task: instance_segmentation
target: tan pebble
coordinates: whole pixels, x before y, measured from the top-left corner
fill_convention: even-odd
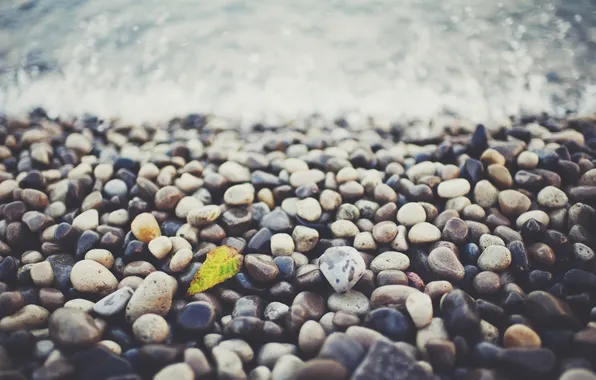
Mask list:
[[[117,355],[119,355],[122,353],[122,349],[120,345],[117,343],[111,340],[104,340],[97,343],[97,344],[107,348],[109,351]]]
[[[0,331],[7,332],[11,332],[24,329],[29,329],[42,327],[46,325],[49,315],[49,311],[40,306],[31,304],[25,306],[13,314],[0,319]]]
[[[105,267],[96,261],[90,260],[81,260],[74,265],[71,272],[70,277],[71,282],[76,290],[83,292],[103,294],[108,294],[116,289],[118,282],[115,276]]]
[[[133,324],[132,329],[136,339],[143,344],[155,344],[164,342],[168,337],[170,329],[166,321],[162,316],[150,313],[140,316]]]
[[[138,215],[137,215],[131,224],[131,230],[134,236],[138,239],[148,244],[152,239],[161,236],[161,231],[158,223],[154,216],[150,213],[143,213]]]
[[[512,347],[522,347],[541,348],[541,340],[538,334],[533,330],[526,326],[522,324],[514,324],[507,328],[504,334],[503,339],[503,344],[505,348]]]
[[[113,266],[114,258],[111,252],[105,249],[90,249],[85,255],[85,260],[92,260],[97,262],[109,269]]]

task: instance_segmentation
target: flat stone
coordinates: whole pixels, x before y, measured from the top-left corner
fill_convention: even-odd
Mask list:
[[[428,257],[428,265],[432,271],[442,278],[453,281],[458,281],[464,278],[465,273],[463,265],[460,263],[458,258],[452,250],[446,247],[437,247],[431,251]]]
[[[466,195],[468,194],[471,188],[470,184],[467,179],[461,178],[457,178],[455,179],[451,179],[440,183],[437,187],[437,193],[439,197],[448,199]]]
[[[384,270],[398,270],[403,271],[407,270],[410,265],[410,260],[408,256],[400,252],[390,251],[386,251],[374,258],[370,264],[370,269],[376,274]]]
[[[420,291],[415,288],[404,285],[385,285],[377,288],[373,291],[370,298],[371,300],[371,305],[373,309],[384,306],[393,307],[397,307],[404,306],[407,298],[410,294]]]
[[[421,222],[411,227],[408,233],[408,238],[411,243],[416,244],[425,244],[432,243],[438,241],[441,237],[441,232],[438,228],[431,224],[426,222]]]
[[[343,293],[335,293],[330,296],[327,301],[327,305],[330,310],[335,312],[340,310],[346,312],[355,314],[359,316],[365,316],[369,312],[371,308],[369,299],[362,293],[354,290]]]
[[[82,347],[89,346],[99,341],[101,337],[101,332],[96,325],[93,319],[86,313],[80,310],[71,308],[60,308],[53,312],[48,323],[50,336],[54,342],[61,346],[72,347]]]
[[[501,271],[507,269],[511,265],[512,259],[511,253],[508,248],[500,245],[490,245],[484,250],[478,259],[477,263],[479,268],[483,270],[490,271]]]
[[[108,295],[97,302],[93,307],[93,311],[99,315],[105,317],[110,317],[116,315],[124,310],[134,292],[132,288],[128,287],[123,287]]]
[[[425,222],[427,216],[425,210],[419,203],[414,202],[410,202],[403,205],[398,211],[397,215],[397,219],[399,223],[408,227],[413,226],[419,223]]]
[[[104,294],[108,294],[112,292],[117,288],[118,282],[115,276],[105,267],[96,261],[90,260],[81,260],[74,265],[70,274],[70,279],[72,284],[75,289],[81,292]]]
[[[412,320],[418,329],[425,327],[431,323],[433,316],[433,307],[431,297],[424,293],[419,292],[410,294],[406,300],[406,308]]]

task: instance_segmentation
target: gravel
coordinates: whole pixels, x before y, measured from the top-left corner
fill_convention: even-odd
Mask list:
[[[425,139],[405,138],[398,127],[313,122],[239,129],[203,115],[173,120],[167,126],[121,125],[116,121],[49,119],[36,113],[26,120],[0,118],[0,378],[31,379],[261,379],[514,379],[527,378],[596,379],[596,237],[596,119],[591,117],[560,119],[545,115],[515,119],[495,129],[462,122]],[[211,250],[221,244],[236,248],[244,258],[236,276],[203,292],[187,297],[186,290]]]

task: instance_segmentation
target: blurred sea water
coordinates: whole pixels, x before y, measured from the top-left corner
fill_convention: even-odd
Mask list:
[[[596,108],[596,2],[592,0],[500,0],[346,0],[338,1],[290,0],[243,1],[239,0],[135,0],[0,0],[0,111],[15,115],[41,105],[53,115],[79,115],[86,112],[105,117],[120,117],[128,121],[157,121],[192,112],[216,113],[249,123],[256,121],[274,122],[307,116],[315,112],[330,118],[352,112],[385,119],[428,118],[447,113],[483,122],[522,112],[593,112]]]

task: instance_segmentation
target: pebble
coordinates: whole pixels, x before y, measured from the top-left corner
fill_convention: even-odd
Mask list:
[[[370,269],[376,274],[384,270],[398,270],[403,271],[407,270],[410,265],[410,260],[407,255],[400,252],[388,251],[382,253],[374,258],[370,264]]]
[[[43,261],[32,265],[30,272],[30,276],[34,284],[39,287],[47,287],[51,286],[54,280],[54,274],[51,265],[48,261]]]
[[[453,281],[458,281],[464,279],[465,271],[463,265],[460,263],[458,258],[452,250],[446,247],[437,247],[431,251],[428,257],[428,267],[441,278]]]
[[[172,249],[173,243],[168,237],[164,236],[160,236],[151,240],[148,245],[149,252],[158,259],[160,260],[164,258],[169,254]]]
[[[425,209],[418,203],[412,202],[408,203],[399,208],[397,215],[397,221],[401,224],[407,227],[410,227],[420,223],[425,222],[427,217]]]
[[[101,331],[97,326],[93,319],[86,313],[80,310],[72,308],[60,308],[53,312],[49,319],[48,325],[50,338],[59,346],[70,347],[86,347],[98,342],[101,337]]]
[[[16,312],[14,314],[6,316],[0,320],[0,331],[5,332],[11,332],[24,329],[40,328],[46,325],[49,315],[49,311],[38,305],[29,304],[24,306]]]
[[[186,248],[178,249],[174,255],[173,255],[169,265],[170,270],[173,272],[182,272],[190,263],[193,257],[193,253],[190,249]]]
[[[95,261],[99,263],[108,269],[112,268],[114,261],[114,257],[111,252],[105,249],[91,249],[84,256],[85,260],[90,260]]]
[[[143,242],[148,243],[153,239],[161,236],[161,230],[158,223],[154,216],[150,213],[141,213],[134,218],[131,224],[131,230],[134,236],[139,240]]]
[[[176,288],[176,282],[174,278],[162,272],[153,272],[146,277],[141,284],[135,291],[127,305],[125,314],[128,322],[133,322],[142,315],[150,313],[156,314],[164,317],[169,311],[172,303],[172,298]]]
[[[552,186],[547,186],[540,191],[537,196],[537,201],[539,205],[544,207],[551,208],[558,208],[563,207],[568,203],[568,198],[565,192],[556,187]]]
[[[512,259],[511,253],[508,248],[500,245],[491,245],[486,248],[482,253],[478,259],[477,263],[479,268],[483,270],[490,271],[501,271],[507,269],[511,265]]]
[[[360,279],[364,273],[366,266],[364,261],[357,250],[352,247],[346,246],[341,247],[332,247],[327,249],[318,261],[318,266],[324,276],[334,289],[339,293],[345,292],[351,289]]]
[[[437,187],[437,194],[442,198],[449,199],[458,197],[466,195],[470,192],[471,186],[467,179],[461,178],[457,178],[455,179],[451,179],[440,183]]]
[[[228,205],[233,206],[237,206],[248,205],[254,202],[254,198],[255,190],[252,184],[245,183],[245,184],[236,185],[232,186],[225,191],[224,196],[224,202]],[[194,224],[190,221],[189,219],[189,223]],[[210,217],[213,218],[213,216]]]
[[[75,217],[71,225],[81,231],[92,230],[97,228],[99,224],[99,214],[97,210],[93,209],[86,211]]]
[[[309,170],[302,170],[295,172],[290,175],[289,181],[291,186],[295,188],[309,184],[314,183],[322,182],[325,178],[325,173],[319,170],[315,169],[311,169]]]
[[[355,290],[351,290],[344,293],[335,293],[329,296],[327,303],[328,309],[335,312],[338,311],[342,311],[363,317],[370,311],[371,307],[369,299],[361,292]]]
[[[169,380],[173,379],[182,380],[195,380],[195,374],[189,364],[185,363],[175,363],[167,366],[162,369],[154,376],[153,380]]]
[[[405,305],[408,312],[412,320],[417,328],[419,329],[423,328],[427,326],[431,323],[433,316],[433,309],[432,300],[430,296],[424,293],[419,292],[417,293],[412,293],[407,297]]]
[[[297,216],[309,222],[315,222],[321,217],[322,211],[321,207],[319,203],[316,199],[312,198],[306,198],[297,202],[296,207],[296,212]]]
[[[499,193],[498,198],[499,206],[502,213],[507,216],[517,216],[526,212],[530,208],[531,204],[531,200],[525,195],[518,191],[514,190],[504,190]]]
[[[416,244],[425,244],[432,243],[438,241],[441,237],[441,231],[435,226],[429,223],[425,222],[421,222],[411,227],[408,233],[408,238],[411,243]]]
[[[516,223],[517,228],[521,228],[528,220],[533,219],[542,224],[543,226],[548,227],[550,220],[548,214],[543,211],[539,210],[535,210],[531,211],[527,211],[522,214],[517,218]]]
[[[292,236],[292,240],[295,245],[294,249],[302,253],[306,253],[312,251],[316,246],[319,240],[319,233],[316,229],[303,226],[296,226],[293,231]]]
[[[326,334],[322,326],[318,322],[311,320],[307,320],[302,326],[299,333],[298,338],[298,345],[302,353],[307,357],[312,357],[316,355],[319,351],[326,337]]]
[[[283,233],[278,233],[271,236],[270,242],[271,250],[273,256],[290,256],[294,252],[295,246],[293,238],[289,234]]]
[[[500,197],[500,193],[496,187],[492,183],[487,180],[481,180],[476,183],[474,190],[474,199],[478,205],[485,209],[492,207],[496,204]]]
[[[387,244],[394,240],[397,235],[398,230],[397,226],[394,222],[390,221],[384,221],[377,224],[373,227],[372,234],[375,241],[381,244]]]
[[[142,344],[155,344],[164,342],[168,337],[170,330],[169,325],[163,317],[158,315],[148,313],[150,314],[145,314],[136,319],[132,326],[133,333],[138,342]]]
[[[217,346],[212,351],[213,358],[216,365],[217,378],[233,380],[244,380],[247,378],[242,366],[242,362],[238,356],[233,351]]]
[[[386,285],[375,288],[370,297],[371,305],[373,309],[384,306],[395,307],[404,306],[407,298],[411,294],[419,291],[415,288],[403,285]]]
[[[123,311],[128,303],[134,292],[134,290],[130,287],[125,286],[106,296],[93,305],[93,311],[97,314],[104,317],[110,317],[118,314]]]
[[[359,232],[358,227],[352,222],[348,220],[338,220],[334,222],[329,226],[334,237],[339,238],[350,238],[356,236]]]
[[[115,276],[103,265],[93,260],[81,260],[74,265],[70,274],[70,279],[73,286],[78,291],[86,293],[95,293],[105,295],[111,293],[117,288],[118,282]]]
[[[521,324],[515,324],[508,327],[505,331],[503,338],[503,346],[507,348],[510,347],[527,347],[540,348],[542,344],[541,340],[538,334],[528,326]]]

